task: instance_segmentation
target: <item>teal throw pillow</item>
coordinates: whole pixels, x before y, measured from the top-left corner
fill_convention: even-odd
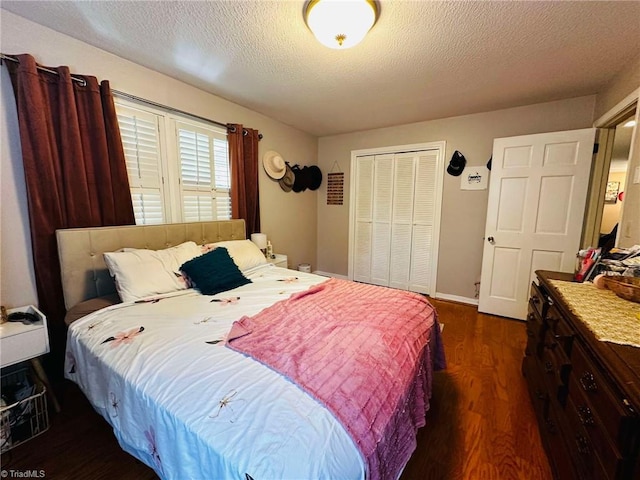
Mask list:
[[[252,282],[244,276],[230,256],[226,248],[222,247],[218,247],[213,250],[198,257],[193,258],[182,265],[180,269],[188,278],[192,286],[205,295],[214,295],[221,292],[233,289]]]

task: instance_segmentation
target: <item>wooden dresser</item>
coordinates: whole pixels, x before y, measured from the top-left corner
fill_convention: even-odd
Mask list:
[[[575,479],[640,479],[640,348],[599,340],[571,303],[572,297],[560,291],[558,280],[570,282],[573,275],[537,270],[538,284],[532,283],[527,320],[528,340],[522,365],[522,373],[526,378],[544,446],[557,480]],[[635,326],[640,333],[640,319]]]

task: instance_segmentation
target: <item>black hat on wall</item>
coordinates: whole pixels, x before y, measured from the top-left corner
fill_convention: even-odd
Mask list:
[[[308,177],[308,188],[313,191],[318,189],[322,182],[322,173],[319,167],[313,165],[308,167],[307,173]]]
[[[447,172],[453,176],[460,176],[464,169],[466,165],[466,158],[460,152],[456,150],[453,155],[447,168]]]
[[[293,165],[292,169],[294,173],[294,182],[292,188],[294,192],[298,193],[306,190],[307,186],[306,171],[307,167],[305,166],[301,169],[299,165]]]

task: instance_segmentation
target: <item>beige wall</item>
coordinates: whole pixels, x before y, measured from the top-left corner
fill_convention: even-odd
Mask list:
[[[109,79],[112,88],[222,122],[240,123],[259,130],[264,136],[260,144],[260,155],[271,148],[281,153],[285,159],[305,165],[317,164],[317,138],[245,108],[123,59],[2,10],[0,43],[2,52],[8,54],[31,53],[41,65],[68,65],[72,72],[95,75],[99,79]],[[0,267],[0,302],[9,306],[37,303],[32,269],[26,201],[14,100],[8,76],[3,67],[0,110],[2,123],[0,130],[1,157],[0,164],[1,190],[0,194],[1,210],[0,232],[1,244]],[[286,193],[260,169],[260,191],[262,231],[267,233],[277,253],[288,254],[290,266],[305,262],[313,263],[316,255],[316,192]]]
[[[343,135],[324,137],[319,140],[318,163],[323,172],[330,172],[337,161],[345,176],[345,204],[341,206],[326,206],[326,183],[319,188],[318,207],[318,270],[344,275],[348,272],[349,200],[351,150],[446,140],[446,164],[456,149],[465,155],[468,165],[477,166],[485,165],[491,155],[494,138],[591,127],[595,97],[589,96],[485,113],[436,120]],[[475,296],[475,284],[480,278],[488,191],[460,191],[460,178],[445,174],[438,267],[437,293],[469,299]]]
[[[608,112],[635,90],[640,87],[640,53],[633,61],[628,64],[626,68],[617,73],[605,88],[597,94],[594,115],[594,120],[599,118]]]

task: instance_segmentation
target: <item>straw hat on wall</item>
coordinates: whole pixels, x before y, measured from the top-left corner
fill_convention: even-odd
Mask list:
[[[267,151],[263,157],[263,167],[268,176],[275,180],[279,180],[283,178],[287,172],[287,169],[284,160],[280,154],[274,151]]]

